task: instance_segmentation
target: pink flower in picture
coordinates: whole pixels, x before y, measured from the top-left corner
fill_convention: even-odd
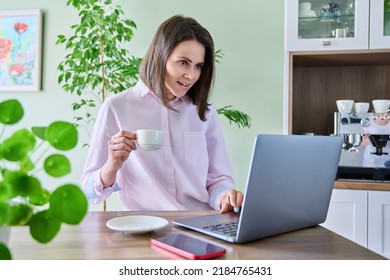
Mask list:
[[[16,22],[14,25],[14,27],[15,31],[19,34],[21,34],[27,31],[28,27],[28,25],[22,22]]]
[[[26,69],[23,65],[19,64],[14,64],[9,66],[8,71],[12,77],[15,77],[20,76],[24,73]]]

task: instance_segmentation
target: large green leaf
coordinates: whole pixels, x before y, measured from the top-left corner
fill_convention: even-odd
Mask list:
[[[24,112],[23,108],[19,101],[18,101],[14,99],[9,99],[11,100],[7,100],[0,103],[0,122],[4,124],[14,124],[18,122],[22,119]]]
[[[76,127],[72,124],[67,122],[61,121],[57,121],[50,124],[46,131],[46,140],[55,148],[59,150],[65,151],[74,148],[77,144],[78,137],[78,133]]]
[[[61,177],[66,175],[70,173],[71,171],[71,166],[70,162],[66,156],[59,154],[53,154],[46,158],[44,162],[44,168],[47,173],[48,174],[54,177]]]
[[[50,201],[50,209],[52,213],[56,218],[62,222],[69,224],[76,224],[80,223],[86,214],[88,209],[88,202],[84,194],[78,186],[70,184],[66,184],[59,187],[53,192]]]
[[[12,187],[13,196],[19,196],[26,197],[30,196],[37,195],[42,191],[42,189],[40,181],[36,178],[32,176],[27,175],[26,173],[15,171],[12,171],[4,173],[4,181],[5,181],[11,185]]]
[[[41,243],[46,243],[52,240],[56,236],[59,231],[61,227],[61,222],[56,219],[56,218],[52,216],[50,210],[44,210],[34,215],[31,219],[29,224],[31,236],[36,240]]]
[[[0,152],[2,157],[10,161],[20,161],[24,159],[30,151],[34,148],[35,144],[35,137],[31,132],[26,129],[22,129],[17,131],[9,138],[5,140],[0,146]]]

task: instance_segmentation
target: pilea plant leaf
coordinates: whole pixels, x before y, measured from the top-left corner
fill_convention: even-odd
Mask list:
[[[11,137],[7,139],[1,144],[0,149],[1,154],[4,159],[11,161],[20,161],[24,159],[30,151],[34,148],[35,144],[35,137],[31,132],[26,129],[22,129],[15,132]]]
[[[42,190],[41,184],[39,180],[36,178],[32,176],[30,176],[23,172],[17,171],[9,171],[4,174],[4,181],[10,184],[12,188],[12,193],[14,197],[18,196],[25,197],[36,195],[38,195]]]
[[[77,144],[78,137],[78,133],[76,127],[72,124],[67,122],[61,121],[57,121],[49,125],[46,131],[46,140],[55,148],[62,151],[66,151],[74,148]]]
[[[31,219],[30,224],[30,232],[32,237],[36,240],[41,243],[47,243],[55,237],[59,231],[61,227],[61,222],[57,220],[53,215],[52,217],[50,210],[45,210],[35,214]]]
[[[9,99],[11,100],[7,100],[0,103],[0,122],[8,125],[18,123],[22,118],[24,114],[24,111],[22,106],[20,102],[19,101],[14,99]]]
[[[71,171],[71,166],[70,162],[66,156],[59,154],[53,154],[46,158],[44,162],[44,168],[47,174],[48,174],[54,177],[61,177],[66,175],[70,173]]]
[[[53,192],[50,201],[50,208],[53,215],[59,220],[65,223],[74,225],[79,224],[84,217],[87,211],[88,207],[88,202],[84,194],[78,186],[70,184],[66,184],[59,187]]]

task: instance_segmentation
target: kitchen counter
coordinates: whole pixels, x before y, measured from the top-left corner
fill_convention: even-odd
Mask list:
[[[383,191],[390,191],[390,182],[383,182],[363,181],[341,180],[337,180],[336,182],[335,180],[334,188],[337,189],[343,189],[360,190],[364,190]]]

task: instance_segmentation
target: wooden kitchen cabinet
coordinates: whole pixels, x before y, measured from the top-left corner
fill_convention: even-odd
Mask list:
[[[334,189],[332,195],[331,201],[326,221],[321,225],[327,228],[389,259],[390,259],[390,192],[386,191],[356,190]]]

